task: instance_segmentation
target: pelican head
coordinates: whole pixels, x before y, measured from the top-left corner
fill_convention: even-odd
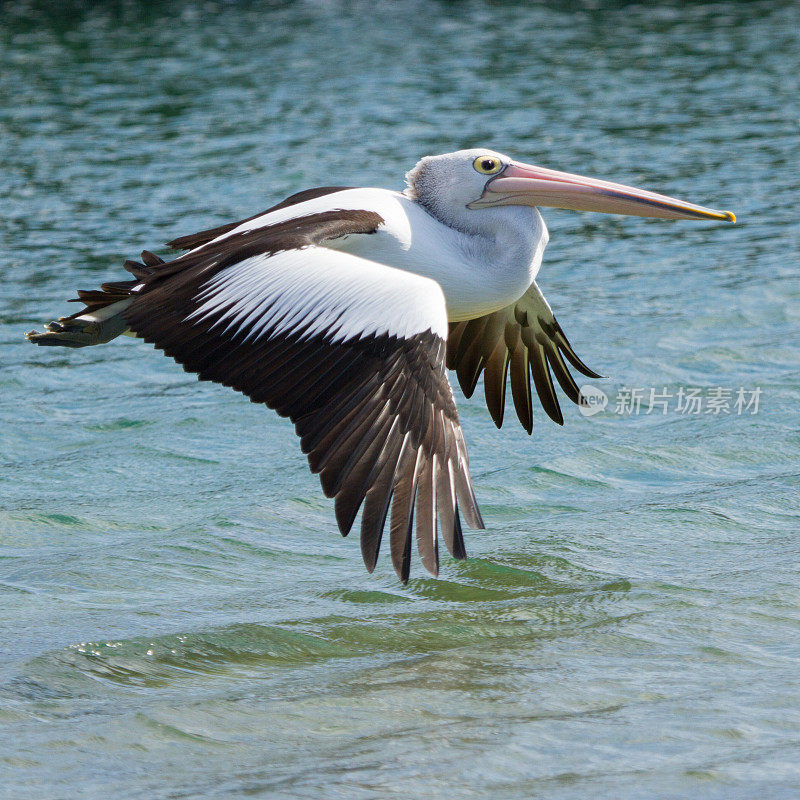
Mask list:
[[[408,187],[407,193],[442,220],[456,220],[464,217],[463,209],[477,210],[511,206],[547,207],[669,219],[705,219],[736,222],[733,212],[715,210],[642,189],[514,161],[507,155],[481,148],[465,150],[423,158],[406,176]]]

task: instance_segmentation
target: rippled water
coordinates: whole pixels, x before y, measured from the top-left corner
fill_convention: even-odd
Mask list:
[[[0,417],[2,444],[0,532],[0,796],[15,797],[526,798],[793,798],[800,795],[800,515],[798,183],[800,156],[800,12],[794,3],[616,5],[436,3],[326,4],[76,4],[69,14],[58,5],[5,3],[0,14]],[[424,577],[418,562],[408,587],[399,586],[385,554],[374,576],[365,575],[357,543],[336,535],[332,508],[307,470],[289,423],[219,387],[201,384],[134,339],[76,352],[36,349],[24,343],[23,332],[63,312],[75,289],[122,276],[121,261],[178,235],[250,214],[303,187],[333,183],[396,186],[419,155],[482,143],[549,166],[631,182],[737,212],[741,224],[668,223],[549,210],[552,238],[539,280],[580,355],[609,379],[595,383],[613,397],[607,412],[588,419],[569,407],[563,430],[538,411],[532,439],[511,423],[497,433],[479,395],[459,403],[488,531],[469,535],[470,561],[444,561],[441,580]],[[612,400],[625,387],[762,388],[759,414],[615,414]]]

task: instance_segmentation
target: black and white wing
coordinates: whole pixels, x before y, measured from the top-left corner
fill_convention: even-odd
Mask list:
[[[325,242],[347,235],[370,235],[384,223],[378,213],[360,210],[331,210],[270,225],[205,233],[194,239],[195,248],[168,263],[151,256],[148,264],[128,264],[139,281],[124,316],[129,328],[203,379],[222,383],[292,419],[313,472],[319,474],[325,495],[335,498],[336,517],[343,536],[348,534],[362,505],[361,546],[367,569],[373,571],[390,507],[390,547],[393,564],[402,581],[408,580],[415,515],[417,544],[424,566],[435,575],[438,571],[437,517],[447,547],[456,558],[466,557],[458,509],[471,527],[483,527],[469,476],[467,453],[445,367],[447,320],[442,290],[435,281],[324,246]]]
[[[495,313],[466,321],[450,324],[447,346],[447,367],[456,371],[462,389],[468,398],[473,394],[479,377],[483,371],[486,404],[498,429],[503,425],[507,379],[510,371],[513,402],[519,419],[528,434],[532,432],[533,423],[531,377],[544,410],[557,424],[563,424],[563,417],[554,387],[553,374],[568,397],[575,403],[580,402],[580,390],[569,370],[567,362],[584,375],[593,378],[601,377],[582,362],[570,344],[535,281],[517,302]]]

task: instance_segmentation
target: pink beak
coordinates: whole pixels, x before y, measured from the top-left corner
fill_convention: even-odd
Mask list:
[[[468,208],[481,208],[505,205],[549,206],[557,208],[670,219],[708,219],[735,222],[736,216],[731,211],[720,211],[689,203],[660,194],[623,185],[516,162],[512,162],[501,172],[487,183],[482,197],[470,204]]]

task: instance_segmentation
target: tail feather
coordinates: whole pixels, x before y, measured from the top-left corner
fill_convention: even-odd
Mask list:
[[[84,303],[83,309],[69,316],[62,317],[45,325],[45,332],[30,331],[26,336],[27,340],[38,345],[47,346],[83,347],[104,343],[126,332],[128,327],[122,314],[132,301],[137,287],[141,281],[152,274],[155,268],[165,263],[163,259],[150,251],[144,250],[141,254],[142,262],[126,261],[124,267],[134,275],[134,280],[103,283],[99,290],[77,290],[78,297],[69,301]]]
[[[45,332],[30,331],[26,335],[26,339],[35,344],[45,346],[63,346],[73,348],[85,347],[108,342],[127,331],[128,325],[124,318],[123,313],[133,300],[130,294],[122,295],[118,292],[94,291],[90,292],[79,292],[79,300],[86,304],[86,308],[68,317],[62,317],[45,325]]]
[[[56,321],[45,324],[45,332],[30,331],[26,335],[26,339],[35,344],[43,346],[60,346],[76,348],[98,344],[101,340],[99,323],[63,317]]]
[[[137,281],[124,281],[120,282],[102,284],[100,290],[77,290],[78,298],[71,298],[68,302],[83,302],[85,308],[67,317],[71,319],[75,319],[85,314],[94,312],[130,297],[133,289],[137,285]]]

